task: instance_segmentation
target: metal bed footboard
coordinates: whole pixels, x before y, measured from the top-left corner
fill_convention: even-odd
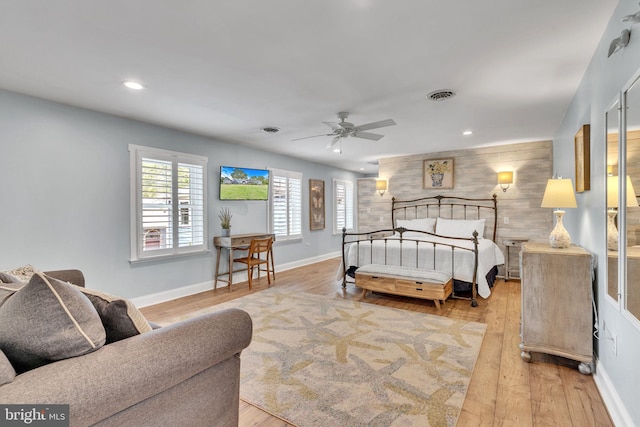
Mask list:
[[[356,258],[361,265],[360,245],[369,245],[369,263],[374,263],[374,242],[382,241],[384,249],[384,258],[382,263],[387,265],[389,250],[398,250],[399,266],[425,267],[424,263],[420,266],[420,249],[424,245],[430,245],[433,249],[432,269],[437,270],[436,262],[437,248],[449,248],[451,252],[451,276],[454,277],[455,267],[455,250],[472,252],[474,261],[472,280],[472,294],[471,298],[456,295],[454,289],[452,297],[470,300],[473,307],[477,306],[477,272],[479,260],[478,255],[478,233],[474,231],[472,238],[459,238],[439,235],[418,230],[410,230],[402,227],[360,233],[348,232],[344,228],[342,235],[342,272],[343,276],[342,287],[346,288],[347,283],[353,283],[347,279],[347,273],[350,266],[347,262],[347,249],[356,251]],[[415,259],[411,260],[404,256],[406,242],[415,243]],[[400,244],[391,248],[388,244],[390,240],[396,241]],[[473,248],[461,246],[462,242],[472,242]],[[435,240],[435,238],[447,238],[450,243]],[[404,237],[406,232],[411,232],[410,237]],[[395,233],[399,238],[390,239]],[[375,259],[376,263],[380,263],[380,259]],[[355,244],[355,249],[350,246]]]

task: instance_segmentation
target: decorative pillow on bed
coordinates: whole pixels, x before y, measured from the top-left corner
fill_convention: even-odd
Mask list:
[[[15,369],[19,373],[59,360],[81,355],[97,350],[105,343],[105,331],[99,316],[89,299],[70,284],[47,278],[42,273],[35,273],[29,282],[8,298],[0,308],[0,347]]]
[[[458,220],[454,219],[438,218],[436,225],[436,234],[450,237],[471,238],[474,230],[478,232],[478,239],[483,238],[485,225],[485,219],[473,220]]]
[[[402,220],[396,220],[396,227],[403,227],[407,229],[427,232],[434,233],[434,228],[436,224],[436,218],[418,218],[420,219]],[[410,235],[408,232],[403,235],[406,237]],[[412,233],[418,235],[420,233]]]

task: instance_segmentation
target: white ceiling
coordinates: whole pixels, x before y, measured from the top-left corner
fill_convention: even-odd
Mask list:
[[[375,172],[378,158],[509,143],[551,139],[560,123],[617,2],[613,0],[392,0],[55,0],[0,0],[0,88],[205,135],[222,140],[357,171]],[[370,131],[386,135],[378,142],[354,138],[344,139],[342,155],[324,149],[331,136],[295,141],[291,139],[331,132],[321,121],[335,122],[338,111],[348,111],[355,125],[393,118],[398,125]],[[426,94],[439,89],[454,89],[458,94],[446,102],[427,101]],[[147,89],[135,93],[120,84],[125,78],[142,82]],[[282,130],[276,134],[266,134],[259,129],[274,125]],[[468,128],[475,132],[470,136],[461,135]]]

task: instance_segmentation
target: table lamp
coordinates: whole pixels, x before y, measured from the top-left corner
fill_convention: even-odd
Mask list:
[[[563,225],[562,220],[565,211],[559,208],[576,208],[577,206],[574,190],[571,179],[566,179],[558,178],[548,180],[541,205],[541,207],[550,208],[556,208],[554,213],[557,219],[556,224],[549,237],[550,246],[554,248],[568,248],[572,242],[569,234]]]
[[[609,250],[616,251],[618,250],[618,241],[619,239],[618,230],[615,223],[615,218],[617,214],[618,206],[618,199],[619,181],[618,176],[607,176],[607,214],[608,218],[607,223],[607,246]],[[626,177],[626,207],[639,207],[634,189],[629,176]]]

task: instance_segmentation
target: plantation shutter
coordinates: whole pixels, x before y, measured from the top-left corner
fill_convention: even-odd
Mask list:
[[[349,231],[353,231],[354,226],[353,221],[354,214],[353,193],[353,182],[335,179],[334,182],[334,204],[335,208],[334,213],[334,233],[341,233],[343,228],[345,228]]]
[[[276,236],[278,240],[284,240],[297,238],[301,238],[302,232],[302,173],[281,170],[271,169],[271,195],[270,199],[271,221],[271,230]]]
[[[146,258],[175,255],[206,250],[206,177],[207,159],[203,157],[150,148],[131,145],[132,197],[132,240],[131,258],[133,261]]]

